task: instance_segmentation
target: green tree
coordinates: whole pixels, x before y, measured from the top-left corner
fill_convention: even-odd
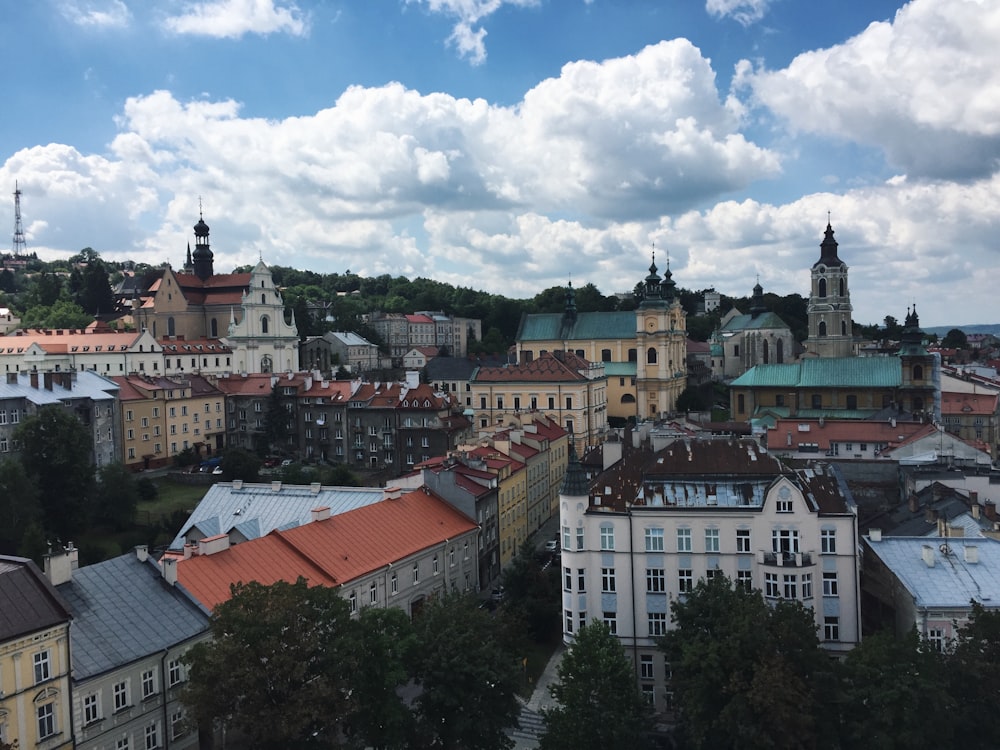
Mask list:
[[[85,529],[90,520],[94,485],[93,445],[91,435],[71,411],[60,405],[46,405],[35,414],[23,420],[13,435],[22,447],[21,459],[27,472],[38,488],[41,500],[45,528],[59,535],[66,542]]]
[[[950,681],[950,693],[958,699],[953,722],[956,733],[954,747],[990,748],[1000,747],[1000,728],[995,721],[983,721],[983,717],[993,715],[1000,704],[1000,611],[984,609],[980,603],[972,602],[972,612],[969,620],[959,631],[956,639],[946,659]]]
[[[947,348],[964,349],[968,347],[968,342],[966,334],[960,329],[953,328],[948,331],[941,343],[942,347]]]
[[[181,698],[194,722],[202,729],[221,719],[229,731],[245,736],[248,742],[240,746],[277,750],[337,746],[341,720],[355,710],[348,679],[362,668],[354,645],[353,626],[347,604],[335,589],[320,586],[310,587],[302,577],[295,583],[278,582],[268,587],[255,582],[233,585],[231,598],[217,607],[211,621],[212,640],[195,645],[184,658],[190,666],[189,679]]]
[[[269,397],[262,430],[256,437],[258,444],[255,449],[262,455],[266,455],[272,452],[276,447],[285,445],[287,441],[289,415],[284,406],[280,394],[279,385],[275,384]]]
[[[543,710],[545,729],[539,744],[540,750],[578,750],[637,747],[642,745],[648,721],[648,710],[637,688],[634,670],[619,641],[604,623],[595,620],[590,624],[581,627],[559,665],[557,682],[550,687],[551,694],[559,702],[557,707]]]
[[[93,316],[87,313],[71,300],[59,299],[49,306],[36,305],[28,308],[22,318],[22,325],[27,328],[84,328],[93,321]]]
[[[357,620],[357,658],[365,666],[353,675],[351,681],[355,709],[347,718],[347,724],[358,748],[370,747],[379,750],[406,748],[413,733],[414,715],[397,690],[409,681],[408,666],[418,646],[411,621],[403,611],[397,608],[366,607],[362,609]]]
[[[0,462],[0,542],[6,542],[13,550],[17,550],[29,526],[42,520],[42,510],[37,486],[29,477],[21,461],[8,458]]]
[[[530,540],[522,545],[517,555],[503,573],[504,598],[503,605],[505,616],[516,618],[523,622],[531,639],[537,642],[549,641],[561,634],[559,598],[559,573],[557,565],[544,569],[534,553],[534,547]]]
[[[513,747],[505,731],[516,723],[519,711],[516,693],[521,677],[517,660],[502,621],[477,608],[475,597],[450,593],[445,597],[432,599],[425,604],[415,622],[420,646],[415,665],[415,675],[420,681],[424,692],[417,698],[418,728],[425,746],[456,750],[497,750]]]
[[[95,503],[95,516],[96,520],[106,523],[118,531],[128,528],[134,523],[135,513],[139,498],[139,485],[135,475],[120,462],[103,465],[98,471],[97,503]]]
[[[721,575],[707,581],[702,580],[685,599],[672,602],[673,629],[660,641],[673,670],[673,683],[680,707],[679,731],[691,748],[808,748],[822,745],[831,735],[821,723],[821,716],[832,697],[834,683],[828,658],[819,648],[812,611],[791,600],[766,603],[758,590],[748,591]]]
[[[226,480],[238,479],[248,482],[255,482],[258,478],[262,460],[256,455],[241,448],[230,448],[223,453],[220,465],[223,471],[222,478]]]
[[[913,629],[905,638],[897,639],[892,632],[884,632],[865,638],[862,643],[849,653],[844,663],[842,715],[843,746],[890,750],[897,748],[930,747],[959,747],[954,738],[955,721],[941,721],[942,714],[953,718],[958,702],[941,686],[946,683],[945,664],[942,655],[921,642]]]

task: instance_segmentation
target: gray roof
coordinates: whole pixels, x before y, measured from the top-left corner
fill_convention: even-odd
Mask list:
[[[18,373],[18,380],[16,384],[7,383],[6,379],[0,382],[0,400],[18,398],[23,398],[36,405],[59,404],[69,399],[89,398],[95,401],[114,401],[119,388],[116,383],[96,373],[87,370],[74,373],[75,377],[72,390],[67,389],[60,385],[53,385],[51,391],[42,385],[44,373],[36,373],[39,383],[38,387],[31,387],[30,382],[30,375],[27,371]]]
[[[501,355],[496,356],[485,356],[476,358],[464,357],[438,356],[428,361],[424,369],[428,380],[432,382],[469,380],[476,369],[480,367],[493,366],[502,366],[508,363],[508,357]]]
[[[944,608],[967,609],[972,599],[989,608],[1000,607],[1000,542],[989,538],[972,539],[933,537],[884,537],[875,543],[866,537],[867,546],[895,576],[913,597],[917,608]],[[978,563],[966,562],[965,548],[969,546],[976,546],[978,554]],[[931,567],[923,560],[924,547],[929,547],[935,564]]]
[[[182,549],[189,531],[196,527],[199,539],[222,534],[229,534],[234,529],[248,540],[264,536],[276,529],[292,528],[310,522],[312,510],[321,507],[329,507],[332,516],[383,500],[384,492],[379,488],[336,487],[313,485],[284,485],[280,483],[243,483],[238,489],[233,482],[219,482],[212,486],[171,543],[171,549]]]
[[[371,342],[356,333],[347,331],[331,331],[323,335],[330,340],[336,339],[346,346],[375,346]]]
[[[0,642],[10,640],[57,625],[70,619],[70,613],[67,605],[33,561],[27,558],[0,556]]]
[[[134,552],[73,571],[72,580],[57,587],[58,592],[66,599],[73,614],[70,635],[74,681],[84,680],[164,650],[207,631],[209,618],[179,590],[167,584],[153,561],[140,562]]]
[[[735,316],[729,320],[722,326],[721,330],[727,332],[734,332],[748,330],[775,329],[788,329],[788,325],[775,313],[771,312],[764,312],[756,315],[750,314],[740,314]]]

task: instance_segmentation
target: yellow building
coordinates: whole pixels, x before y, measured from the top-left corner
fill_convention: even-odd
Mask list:
[[[70,652],[69,625],[71,616],[67,605],[34,563],[26,558],[0,556],[0,740],[23,749],[54,750],[73,747],[70,700]]]

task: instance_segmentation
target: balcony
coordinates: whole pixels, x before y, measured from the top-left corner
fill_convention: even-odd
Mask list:
[[[799,568],[813,565],[813,552],[778,552],[762,550],[758,550],[757,555],[757,560],[759,564],[770,566]]]

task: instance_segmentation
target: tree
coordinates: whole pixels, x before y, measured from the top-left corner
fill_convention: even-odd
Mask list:
[[[21,461],[8,458],[0,462],[0,546],[5,542],[12,550],[17,550],[28,527],[41,521],[42,513],[37,486],[29,478]]]
[[[948,331],[941,343],[942,347],[947,348],[964,349],[968,347],[968,342],[966,334],[960,329],[953,328]]]
[[[272,389],[268,402],[262,431],[257,437],[256,449],[262,455],[269,454],[276,446],[285,445],[288,434],[288,420],[289,416],[283,404],[280,394],[279,386],[276,384]]]
[[[637,688],[634,670],[619,641],[604,623],[595,620],[579,629],[572,645],[563,657],[558,669],[558,681],[550,687],[551,694],[559,702],[557,707],[543,710],[545,729],[538,746],[543,750],[579,750],[611,748],[625,748],[641,746],[647,723],[648,710]]]
[[[672,602],[672,619],[675,627],[660,641],[673,670],[673,683],[680,707],[679,731],[692,748],[816,747],[831,735],[820,724],[834,687],[828,658],[819,648],[812,611],[795,601],[781,600],[773,604],[766,603],[759,592],[735,586],[723,575],[699,583],[686,599]]]
[[[357,738],[359,748],[370,747],[380,750],[407,747],[413,732],[414,716],[399,694],[398,689],[409,681],[408,666],[417,647],[412,625],[407,615],[397,608],[364,607],[357,618],[357,657],[364,666],[351,678],[355,708],[346,721],[351,736]]]
[[[230,448],[224,452],[220,463],[223,473],[223,478],[227,480],[238,479],[248,482],[253,482],[257,481],[261,464],[260,457],[241,448]]]
[[[98,502],[94,510],[96,519],[110,525],[118,531],[128,528],[134,523],[135,513],[139,498],[139,486],[135,475],[119,462],[103,465],[98,471]]]
[[[1000,727],[994,721],[983,721],[983,717],[992,716],[1000,702],[1000,611],[984,609],[980,603],[972,601],[972,611],[968,622],[960,629],[950,652],[946,658],[951,686],[951,694],[959,698],[955,713],[955,747],[993,748],[1000,747]]]
[[[83,328],[93,321],[93,316],[87,313],[74,302],[64,299],[59,299],[49,306],[33,306],[28,308],[23,315],[22,322],[23,327],[48,328]]]
[[[415,665],[415,677],[421,681],[423,691],[416,701],[418,712],[418,730],[425,746],[469,750],[493,750],[513,747],[505,731],[516,723],[519,711],[516,693],[521,677],[511,642],[500,620],[477,608],[475,598],[466,595],[451,594],[427,601],[415,622],[420,645]]]
[[[94,485],[93,444],[90,434],[73,413],[61,405],[46,405],[35,414],[23,420],[14,433],[14,437],[22,446],[21,458],[28,476],[32,478],[38,488],[41,500],[45,528],[67,540],[82,531],[90,520]]]
[[[556,565],[544,570],[534,553],[534,547],[530,540],[522,545],[518,554],[504,571],[503,576],[504,595],[503,608],[505,616],[519,619],[524,622],[528,635],[536,642],[548,641],[561,634],[559,599],[559,573]]]
[[[246,736],[246,746],[268,749],[323,747],[336,746],[341,720],[356,709],[348,679],[362,669],[354,644],[353,629],[348,606],[335,589],[320,586],[310,587],[302,577],[295,583],[278,582],[268,587],[255,582],[233,585],[231,598],[217,607],[211,621],[212,640],[196,644],[184,658],[190,666],[190,678],[181,696],[192,718],[202,729],[221,719],[229,730]]]

